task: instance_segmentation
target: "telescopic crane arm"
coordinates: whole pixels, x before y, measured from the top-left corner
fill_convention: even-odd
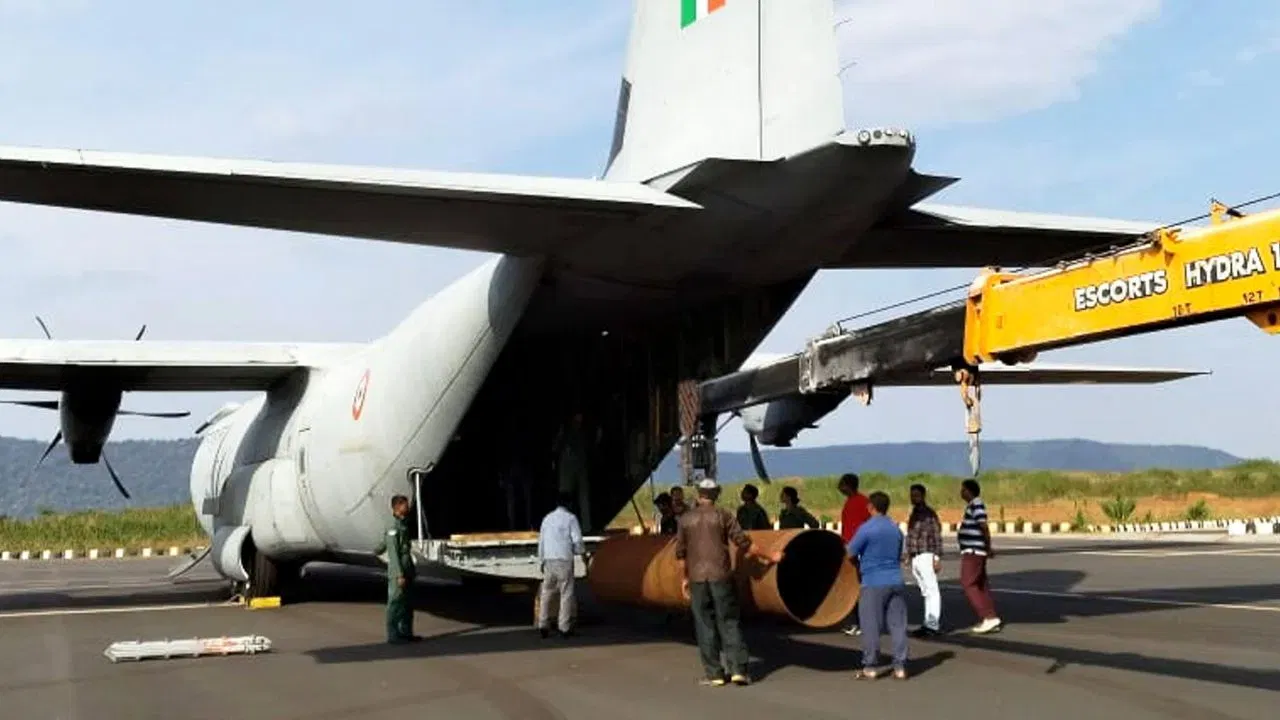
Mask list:
[[[987,269],[973,282],[966,303],[964,354],[970,365],[1001,360],[1010,364],[1031,361],[1037,352],[1243,316],[1268,333],[1280,333],[1280,209],[1246,216],[1215,202],[1211,211],[1212,225],[1190,230],[1166,227],[1139,244],[1032,274],[1013,274]]]
[[[1243,316],[1269,334],[1280,333],[1280,210],[1245,215],[1214,200],[1210,210],[1211,225],[1196,229],[1161,228],[1138,244],[1035,273],[1015,274],[987,268],[971,285],[966,301],[963,358],[971,367],[956,372],[967,410],[973,472],[977,473],[977,435],[980,430],[980,378],[976,365],[999,361],[1010,365],[1034,360],[1038,352]]]
[[[849,332],[838,325],[806,344],[804,351],[767,364],[689,385],[681,429],[689,439],[697,419],[713,431],[715,415],[780,399],[822,393],[851,393],[868,402],[872,384],[892,384],[951,366],[965,405],[971,472],[978,474],[980,455],[982,368],[996,362],[1012,365],[1034,361],[1039,352],[1243,316],[1270,334],[1280,333],[1280,209],[1247,215],[1214,200],[1206,228],[1159,228],[1129,246],[1062,263],[1045,271],[1014,273],[988,267],[972,282],[966,299]]]

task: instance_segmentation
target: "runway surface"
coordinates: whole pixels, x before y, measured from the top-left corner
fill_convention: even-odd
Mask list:
[[[991,565],[998,609],[1008,624],[1002,633],[984,638],[955,633],[934,641],[912,641],[912,680],[853,681],[849,672],[859,664],[858,640],[833,631],[808,632],[780,624],[754,623],[747,629],[757,683],[748,688],[701,688],[691,625],[642,613],[608,611],[587,616],[578,638],[542,641],[530,628],[530,597],[447,587],[421,589],[416,629],[429,640],[406,648],[383,645],[383,580],[375,573],[320,566],[309,569],[308,586],[324,598],[263,612],[224,606],[227,589],[202,567],[175,586],[163,577],[174,559],[18,562],[0,564],[0,696],[6,718],[345,718],[442,717],[463,720],[495,718],[750,718],[947,717],[953,720],[1011,718],[1257,718],[1273,716],[1280,680],[1280,543],[1094,540],[996,537],[998,554]],[[251,634],[265,634],[276,644],[273,654],[111,664],[101,653],[114,640]],[[963,627],[974,621],[955,584],[955,554],[944,562],[944,624]],[[918,621],[921,606],[912,588],[911,621]]]

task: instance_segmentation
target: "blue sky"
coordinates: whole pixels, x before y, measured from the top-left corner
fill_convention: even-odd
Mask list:
[[[76,0],[0,0],[0,144],[575,176],[598,174],[607,148],[630,11],[630,0],[559,0],[554,4],[490,0],[344,4],[225,2],[208,7],[139,0],[125,4]],[[938,202],[1167,222],[1202,212],[1210,195],[1234,202],[1280,190],[1274,78],[1280,70],[1280,6],[1260,1],[1218,0],[1212,14],[1188,0],[1060,0],[1054,4],[1009,0],[969,0],[939,5],[930,0],[839,1],[848,125],[906,125],[918,136],[917,169],[962,177]],[[478,254],[0,203],[0,336],[36,337],[38,312],[60,338],[128,338],[145,322],[151,339],[361,341],[386,331],[427,296],[486,258]],[[1278,343],[1241,320],[1048,354],[1047,361],[1211,368],[1214,375],[1159,387],[987,389],[984,416],[988,438],[1081,437],[1112,441],[1201,443],[1243,455],[1276,457],[1270,403],[1254,399],[1280,359]],[[834,319],[967,280],[968,271],[822,273],[761,349],[790,353]],[[962,439],[962,412],[954,389],[884,390],[869,409],[849,403],[799,440],[800,444]],[[47,439],[56,429],[53,413],[0,408],[0,434]],[[133,408],[187,408],[202,417],[229,398],[222,395],[135,395],[125,399]],[[117,423],[116,438],[187,435],[197,422],[124,418]],[[731,449],[746,445],[737,432],[725,438]]]

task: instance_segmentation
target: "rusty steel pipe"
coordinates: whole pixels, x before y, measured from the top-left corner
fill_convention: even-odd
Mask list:
[[[784,554],[782,563],[766,565],[735,548],[730,557],[743,611],[783,616],[808,627],[819,628],[831,627],[845,619],[854,608],[860,592],[859,576],[848,558],[839,534],[824,530],[801,529],[778,531],[752,531],[747,533],[757,547],[769,553],[780,549]],[[591,560],[587,580],[593,595],[601,601],[671,610],[686,610],[691,605],[681,592],[681,577],[675,555],[675,541],[672,536],[644,535],[640,536],[615,536],[600,544]]]

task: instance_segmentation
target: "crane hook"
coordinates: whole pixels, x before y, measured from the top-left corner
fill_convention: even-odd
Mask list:
[[[973,477],[978,475],[980,467],[980,443],[979,438],[981,430],[981,390],[980,375],[977,368],[961,368],[955,371],[954,377],[959,386],[966,413],[965,428],[968,437],[970,470]]]

